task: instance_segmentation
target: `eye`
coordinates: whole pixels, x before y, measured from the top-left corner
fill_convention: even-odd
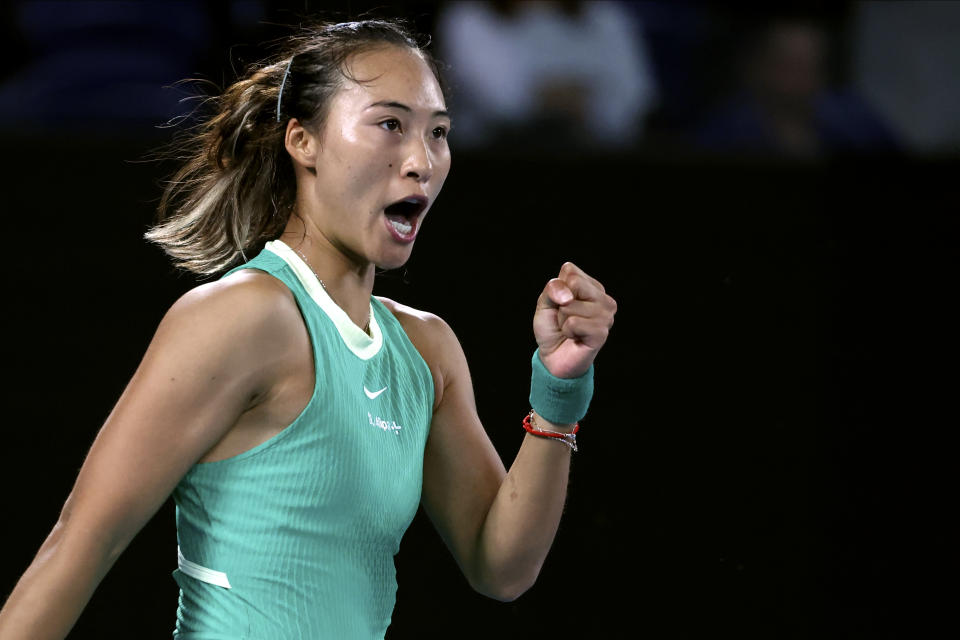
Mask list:
[[[379,123],[381,127],[388,131],[395,132],[401,131],[401,126],[400,121],[394,118],[390,118],[392,119],[385,120]]]
[[[433,137],[438,140],[447,138],[448,133],[448,129],[443,126],[439,126],[434,128],[432,132]]]

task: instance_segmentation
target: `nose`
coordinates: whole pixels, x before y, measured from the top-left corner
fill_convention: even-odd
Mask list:
[[[401,172],[403,176],[412,178],[419,183],[424,183],[429,181],[433,173],[433,164],[429,150],[425,141],[417,139],[412,139],[407,143],[406,155],[401,167]]]

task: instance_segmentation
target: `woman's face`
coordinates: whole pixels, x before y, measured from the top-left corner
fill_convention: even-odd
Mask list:
[[[354,55],[347,63],[350,76],[332,100],[319,141],[316,166],[316,179],[312,181],[315,225],[329,242],[352,260],[362,265],[373,263],[382,268],[397,268],[409,259],[413,243],[428,210],[439,193],[450,168],[450,154],[446,137],[450,122],[441,90],[433,73],[419,54],[412,50],[389,46]]]

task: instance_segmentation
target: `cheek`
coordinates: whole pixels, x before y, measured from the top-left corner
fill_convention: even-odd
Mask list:
[[[379,205],[387,195],[391,178],[397,166],[397,159],[392,157],[377,136],[378,131],[367,131],[353,127],[341,127],[336,130],[339,134],[329,142],[327,159],[324,164],[328,174],[319,187],[326,192],[320,196],[328,201],[332,199],[352,213]]]
[[[353,157],[349,164],[343,165],[343,171],[341,175],[344,181],[340,188],[349,192],[352,201],[360,201],[371,206],[381,204],[382,200],[388,196],[388,190],[395,163],[385,160],[381,154],[370,154],[363,157]]]
[[[436,187],[436,191],[439,192],[445,181],[449,173],[451,165],[451,159],[448,151],[447,153],[438,158],[435,163]]]
[[[392,175],[393,168],[397,164],[391,159],[386,158],[384,152],[366,154],[362,157],[355,158],[350,168],[351,174],[357,182],[368,184],[382,183]]]

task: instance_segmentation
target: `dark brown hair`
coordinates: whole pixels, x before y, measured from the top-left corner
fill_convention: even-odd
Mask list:
[[[444,86],[436,61],[399,20],[365,20],[356,22],[315,24],[290,37],[280,55],[248,67],[245,75],[212,100],[215,113],[169,147],[176,158],[187,159],[166,186],[158,207],[158,223],[144,235],[171,256],[176,266],[203,275],[214,275],[247,258],[247,252],[257,252],[267,241],[279,237],[292,214],[296,196],[296,182],[291,160],[283,144],[288,119],[296,118],[311,130],[321,131],[331,99],[350,76],[346,64],[351,56],[381,46],[398,46],[418,51],[433,71],[443,90]]]

